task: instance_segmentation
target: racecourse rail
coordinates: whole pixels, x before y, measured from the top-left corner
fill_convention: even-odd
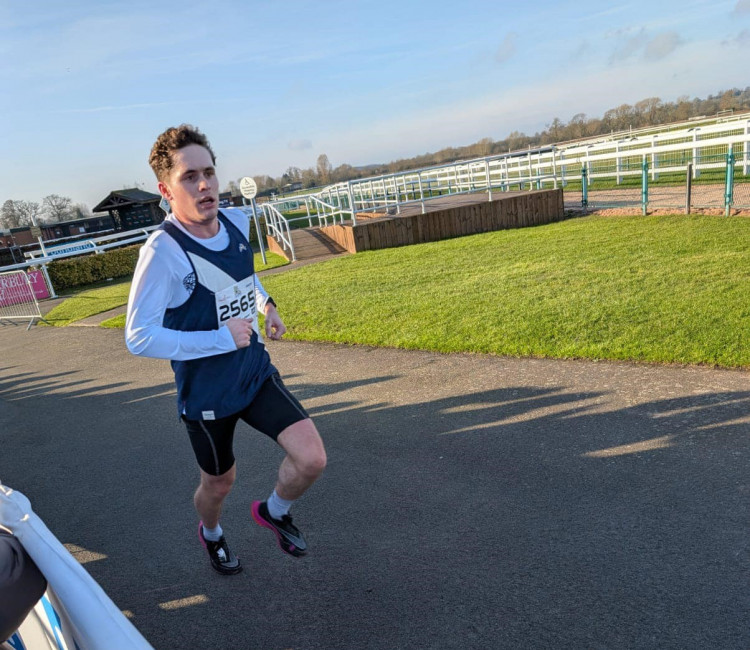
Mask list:
[[[291,232],[293,222],[307,222],[308,226],[324,226],[347,222],[357,225],[357,215],[399,214],[402,205],[420,202],[424,213],[426,201],[433,197],[484,191],[492,201],[493,193],[527,189],[583,187],[582,205],[586,207],[586,192],[604,180],[618,187],[647,174],[654,183],[662,176],[679,173],[689,168],[693,178],[726,168],[727,164],[744,175],[750,174],[750,114],[729,117],[695,120],[664,126],[615,133],[606,136],[483,157],[441,165],[332,184],[315,193],[284,197],[257,205],[258,213],[262,212],[267,233],[294,256]],[[61,255],[40,253],[28,262],[1,268],[7,270],[44,265],[59,257],[95,252],[142,241],[147,238],[153,227],[87,240],[91,243],[86,248]],[[305,215],[288,219],[284,213],[304,210]],[[733,198],[727,192],[723,206],[728,212]],[[250,218],[254,214],[252,206],[243,206]]]

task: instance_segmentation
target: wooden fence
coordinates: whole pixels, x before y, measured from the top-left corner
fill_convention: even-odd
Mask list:
[[[465,194],[462,204],[444,207],[438,203],[427,204],[427,212],[422,215],[420,206],[416,206],[420,213],[381,217],[361,220],[356,226],[338,225],[320,228],[323,233],[351,253],[415,244],[498,230],[545,224],[561,220],[564,216],[562,189],[496,195],[493,201],[487,201],[486,194],[469,196],[474,200],[467,203]]]

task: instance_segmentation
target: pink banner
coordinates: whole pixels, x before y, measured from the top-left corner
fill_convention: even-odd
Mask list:
[[[28,302],[33,302],[35,296],[37,300],[49,297],[49,291],[41,271],[30,271],[28,275],[31,286],[31,291],[26,279],[26,273],[22,271],[0,274],[0,307],[5,306]]]
[[[33,290],[37,300],[45,299],[51,297],[42,271],[35,270],[28,273]]]

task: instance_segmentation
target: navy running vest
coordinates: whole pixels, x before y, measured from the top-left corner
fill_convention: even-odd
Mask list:
[[[171,361],[178,393],[178,413],[192,420],[208,420],[221,418],[237,413],[249,405],[265,380],[276,372],[265,347],[253,331],[250,345],[227,353],[185,361]],[[221,251],[211,251],[188,236],[167,220],[161,226],[183,249],[194,271],[182,281],[187,288],[194,287],[188,300],[178,307],[166,310],[163,322],[165,328],[183,331],[196,331],[215,330],[219,328],[215,294],[236,282],[251,278],[254,273],[253,255],[249,242],[233,223],[219,212],[218,217],[229,235],[229,246]],[[190,256],[197,256],[200,260],[195,260]],[[195,267],[199,263],[200,271]]]

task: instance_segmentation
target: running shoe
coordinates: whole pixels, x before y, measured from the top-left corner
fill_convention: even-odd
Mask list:
[[[225,575],[231,575],[236,574],[242,571],[242,567],[238,559],[230,550],[223,535],[218,541],[206,540],[203,535],[203,524],[201,520],[199,524],[198,535],[201,543],[208,553],[212,567],[218,572]]]
[[[276,536],[278,544],[282,551],[295,557],[300,557],[306,555],[307,551],[307,544],[301,532],[293,525],[291,516],[285,514],[281,520],[273,519],[270,515],[265,501],[253,501],[251,508],[252,517],[256,523],[272,531]]]

